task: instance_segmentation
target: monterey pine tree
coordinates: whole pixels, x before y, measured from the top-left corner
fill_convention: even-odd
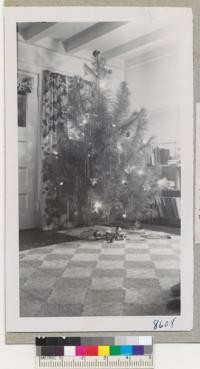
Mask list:
[[[151,138],[145,141],[145,134],[148,122],[145,108],[138,111],[130,112],[130,92],[126,82],[121,83],[115,97],[111,96],[109,89],[106,88],[112,75],[112,70],[107,66],[106,61],[96,49],[93,53],[93,60],[90,66],[84,65],[86,78],[76,77],[71,77],[67,104],[62,108],[65,113],[65,121],[58,133],[58,146],[56,159],[50,160],[44,159],[43,173],[52,186],[54,196],[47,191],[46,211],[49,224],[55,223],[56,228],[65,226],[70,222],[74,224],[93,224],[99,222],[109,224],[124,222],[134,223],[149,218],[152,212],[152,205],[158,190],[157,181],[158,177],[154,170],[146,165],[145,156],[151,144]],[[73,132],[73,138],[69,135]]]

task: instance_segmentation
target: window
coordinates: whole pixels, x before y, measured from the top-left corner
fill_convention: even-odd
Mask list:
[[[30,76],[21,75],[22,74],[18,75],[17,85],[18,113],[18,127],[26,127],[27,123],[27,96],[32,90],[32,78],[28,77]]]

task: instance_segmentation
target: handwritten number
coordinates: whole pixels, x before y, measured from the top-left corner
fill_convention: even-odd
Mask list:
[[[153,330],[158,330],[163,328],[167,328],[168,327],[172,329],[173,327],[174,329],[176,318],[175,316],[175,318],[168,320],[165,321],[161,320],[154,320],[153,323]]]

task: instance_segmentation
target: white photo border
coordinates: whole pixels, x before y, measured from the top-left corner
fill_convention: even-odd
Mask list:
[[[183,32],[181,40],[181,66],[180,75],[183,76],[181,83],[182,96],[180,96],[181,108],[181,152],[182,162],[181,221],[181,315],[176,317],[176,321],[173,327],[161,327],[161,331],[184,331],[191,330],[193,326],[193,208],[193,163],[194,159],[193,148],[193,70],[192,47],[192,10],[184,8],[130,7],[51,7],[10,7],[5,9],[5,109],[6,149],[6,232],[5,236],[6,252],[6,332],[56,332],[123,331],[153,331],[153,323],[156,319],[166,321],[174,317],[147,316],[93,317],[56,317],[50,318],[46,317],[22,318],[19,313],[19,263],[18,206],[18,177],[17,110],[17,55],[16,22],[27,22],[54,21],[58,22],[111,21],[117,21],[122,20],[131,21],[133,15],[139,15],[146,11],[157,16],[163,12],[168,12],[169,16],[178,16],[181,21],[181,32]]]

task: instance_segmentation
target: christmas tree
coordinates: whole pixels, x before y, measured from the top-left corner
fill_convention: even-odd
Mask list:
[[[109,224],[125,221],[134,223],[147,218],[152,214],[152,205],[158,192],[157,179],[157,173],[146,165],[145,156],[150,147],[152,138],[145,140],[145,133],[148,123],[146,109],[130,113],[130,92],[126,82],[122,82],[115,97],[112,96],[106,86],[112,75],[112,70],[108,67],[105,60],[96,49],[93,53],[93,60],[90,66],[84,65],[86,78],[76,77],[71,77],[68,88],[68,100],[63,109],[66,118],[57,133],[57,154],[48,161],[45,157],[43,173],[50,181],[53,192],[48,190],[46,209],[49,219],[49,223],[57,218],[62,220],[57,222],[57,226],[64,226],[67,222],[76,220],[81,224],[88,224],[102,222]]]

